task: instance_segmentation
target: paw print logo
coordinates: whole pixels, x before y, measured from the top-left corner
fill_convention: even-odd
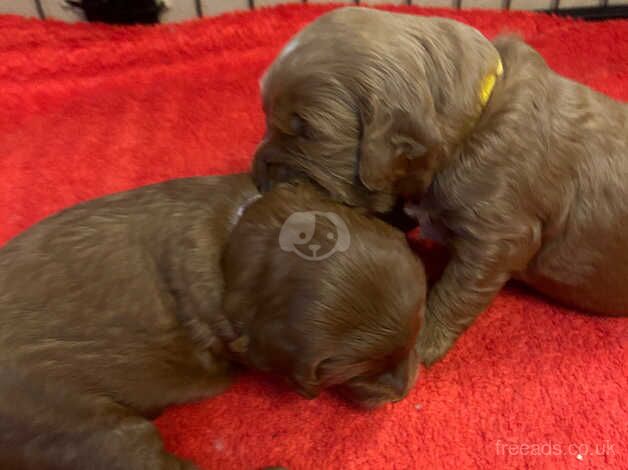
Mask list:
[[[282,251],[293,252],[298,256],[307,260],[316,261],[325,259],[337,252],[344,252],[350,247],[350,235],[346,224],[337,214],[330,212],[309,211],[294,213],[288,217],[282,226],[279,237],[279,244]]]

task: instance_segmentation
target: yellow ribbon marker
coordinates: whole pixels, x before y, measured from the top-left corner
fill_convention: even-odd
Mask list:
[[[488,102],[490,98],[498,76],[504,75],[503,65],[500,58],[498,61],[495,71],[490,73],[483,79],[482,84],[480,91],[480,99],[482,107],[485,107]]]

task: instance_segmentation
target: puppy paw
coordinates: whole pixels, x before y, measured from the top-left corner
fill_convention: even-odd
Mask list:
[[[432,323],[428,321],[421,331],[417,340],[416,349],[419,358],[424,365],[429,366],[441,359],[452,346],[457,336],[438,324]]]

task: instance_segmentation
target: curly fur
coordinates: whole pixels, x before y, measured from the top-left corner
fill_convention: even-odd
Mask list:
[[[535,50],[516,37],[501,37],[492,42],[467,25],[446,19],[398,14],[360,8],[345,8],[326,14],[297,34],[289,53],[281,55],[267,71],[262,88],[268,125],[267,133],[258,150],[254,164],[255,179],[263,191],[278,181],[306,175],[340,201],[382,212],[389,210],[399,196],[423,213],[445,234],[452,256],[444,274],[429,293],[426,320],[417,347],[424,362],[430,363],[442,357],[457,337],[490,302],[509,278],[518,278],[558,301],[599,314],[628,315],[628,295],[624,287],[628,274],[628,185],[628,106],[554,73]],[[482,109],[479,94],[481,81],[501,57],[505,72],[496,84],[486,108]],[[296,117],[299,127],[289,126]]]

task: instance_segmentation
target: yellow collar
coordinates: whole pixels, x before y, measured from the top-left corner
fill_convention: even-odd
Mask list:
[[[502,61],[498,57],[498,61],[495,69],[485,76],[482,82],[479,97],[483,109],[487,104],[493,91],[497,78],[498,77],[502,76],[504,71]]]

